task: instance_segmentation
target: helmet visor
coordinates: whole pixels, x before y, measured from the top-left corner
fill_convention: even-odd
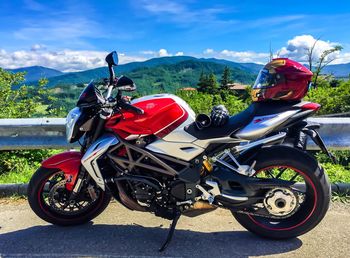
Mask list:
[[[275,86],[275,85],[277,82],[276,73],[269,73],[271,72],[267,69],[262,69],[259,73],[255,82],[253,86],[253,89],[259,89],[271,87]]]

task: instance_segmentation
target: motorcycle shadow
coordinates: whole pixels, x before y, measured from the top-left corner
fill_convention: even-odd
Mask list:
[[[203,232],[196,232],[188,230],[176,230],[173,240],[167,249],[162,253],[157,252],[167,235],[169,229],[158,227],[144,227],[137,225],[108,225],[94,224],[90,223],[85,225],[73,227],[59,227],[51,225],[43,226],[36,226],[25,229],[12,232],[6,233],[0,235],[0,256],[7,257],[12,255],[17,256],[19,255],[41,257],[53,256],[60,257],[78,257],[85,256],[94,257],[149,256],[153,257],[160,256],[171,256],[182,257],[186,256],[199,257],[244,257],[279,254],[289,252],[297,249],[302,246],[302,241],[298,238],[286,241],[274,241],[259,238],[246,231],[216,232],[207,233]]]

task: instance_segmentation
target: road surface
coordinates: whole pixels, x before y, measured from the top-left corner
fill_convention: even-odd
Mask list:
[[[194,218],[181,217],[172,242],[166,251],[160,254],[157,250],[165,239],[170,221],[155,217],[151,214],[130,211],[116,203],[112,203],[105,212],[89,224],[73,227],[59,227],[47,224],[36,216],[30,209],[25,200],[10,201],[2,199],[0,203],[0,257],[7,257],[137,257],[261,257],[350,257],[350,205],[334,204],[320,225],[312,231],[305,235],[295,239],[286,241],[274,241],[258,238],[248,232],[237,223],[228,211],[219,210]]]

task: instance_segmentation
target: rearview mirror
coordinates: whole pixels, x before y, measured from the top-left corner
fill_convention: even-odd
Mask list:
[[[106,56],[105,60],[109,66],[117,66],[119,61],[117,52],[115,51],[114,51],[110,53]]]
[[[116,87],[118,90],[127,91],[132,91],[136,90],[136,86],[132,80],[132,79],[129,78],[125,76],[121,76],[118,80],[116,86]]]

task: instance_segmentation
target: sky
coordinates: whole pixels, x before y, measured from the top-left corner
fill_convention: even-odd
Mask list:
[[[325,50],[341,44],[344,50],[332,56],[338,58],[332,63],[350,63],[350,0],[338,0],[333,3],[321,0],[300,1],[227,0],[180,0],[176,1],[164,0],[69,0],[65,1],[31,0],[0,0],[0,67],[11,68],[38,65],[54,68],[63,71],[78,71],[104,66],[104,56],[113,49],[119,53],[120,63],[145,60],[156,57],[179,55],[186,55],[209,58],[213,57],[238,62],[266,63],[269,58],[270,46],[275,55],[292,58],[301,62],[305,61],[305,51],[319,38],[315,50],[315,59]]]

